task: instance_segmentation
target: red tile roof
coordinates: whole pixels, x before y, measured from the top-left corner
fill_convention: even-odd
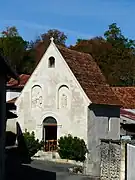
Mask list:
[[[30,77],[30,75],[22,74],[19,76],[20,83],[19,81],[19,85],[17,81],[12,78],[8,81],[7,86],[8,87],[22,88],[23,88]]]
[[[112,89],[113,91],[122,103],[124,108],[131,109],[135,109],[135,87],[112,87]]]
[[[78,52],[61,46],[57,46],[60,52],[64,58],[70,68],[80,84],[83,89],[89,98],[92,102],[92,103],[97,104],[117,105],[121,105],[121,103],[119,99],[116,96],[110,87],[106,82],[105,78],[101,72],[101,71],[96,63],[93,59],[91,55],[84,53]],[[37,61],[38,63],[45,52],[47,50],[44,48],[44,44],[41,42],[37,48]]]

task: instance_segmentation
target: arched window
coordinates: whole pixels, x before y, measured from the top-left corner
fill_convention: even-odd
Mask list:
[[[54,68],[55,66],[55,59],[52,55],[49,59],[48,64],[49,69],[50,68]]]
[[[31,94],[32,108],[34,108],[38,107],[38,108],[42,106],[43,97],[42,96],[42,90],[41,86],[37,85],[33,86],[32,89]]]
[[[70,92],[68,86],[64,85],[63,85],[59,87],[61,88],[58,89],[58,103],[57,107],[60,109],[65,109],[69,108],[71,96],[70,98]]]
[[[45,118],[43,122],[43,125],[57,125],[57,123],[56,119],[50,116],[46,118]]]

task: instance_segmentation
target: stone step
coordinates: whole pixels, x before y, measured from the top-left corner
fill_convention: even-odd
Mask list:
[[[60,158],[57,152],[48,152],[41,151],[37,152],[34,156],[33,159],[47,160],[57,159],[61,159]]]

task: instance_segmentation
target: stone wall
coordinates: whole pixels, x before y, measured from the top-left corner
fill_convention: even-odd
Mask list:
[[[118,142],[114,142],[110,141],[106,142],[102,141],[101,144],[101,180],[118,180],[120,179],[121,163],[121,145],[119,141]]]

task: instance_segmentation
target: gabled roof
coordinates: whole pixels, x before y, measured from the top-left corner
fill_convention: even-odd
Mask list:
[[[122,103],[124,108],[131,109],[135,109],[135,87],[112,87],[112,89],[115,94],[119,99]]]
[[[16,88],[23,88],[30,77],[30,75],[25,74],[21,74],[19,77],[19,85],[18,82],[16,80],[12,78],[8,81],[7,86],[7,87],[11,88],[9,87]]]
[[[97,104],[116,105],[120,106],[121,104],[120,100],[116,97],[114,93],[110,87],[106,82],[105,78],[101,72],[101,71],[98,66],[94,60],[91,55],[84,53],[79,52],[60,46],[56,46],[67,63],[73,73],[83,89],[88,97],[92,102],[92,103]],[[41,41],[37,47],[37,61],[38,63],[41,59],[46,50],[44,47],[44,45]]]

